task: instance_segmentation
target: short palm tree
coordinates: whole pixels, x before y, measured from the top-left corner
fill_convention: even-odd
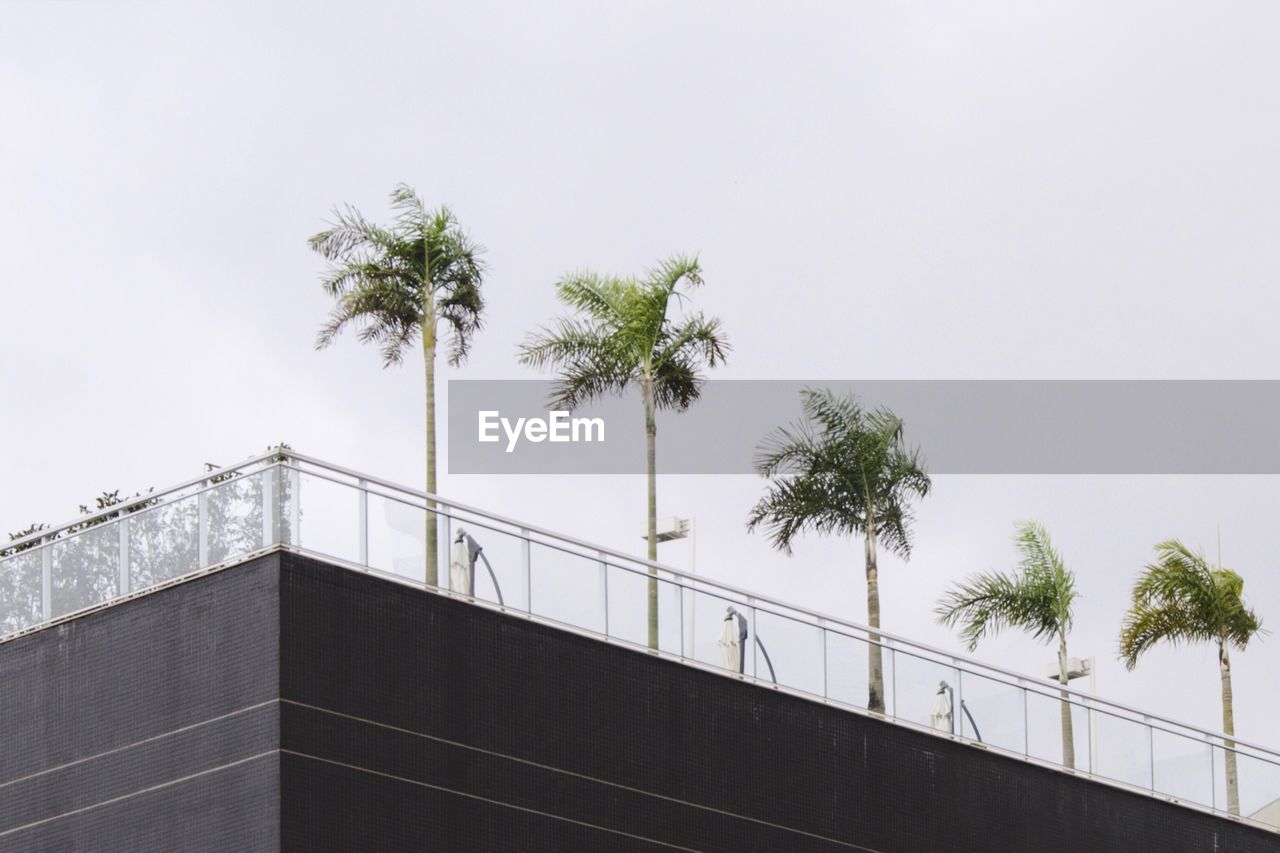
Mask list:
[[[520,351],[520,362],[539,368],[550,366],[559,372],[550,405],[570,411],[601,396],[638,388],[643,402],[646,436],[648,502],[647,557],[652,562],[657,560],[656,505],[656,411],[663,410],[685,411],[700,395],[703,380],[698,369],[723,364],[730,347],[717,320],[695,312],[682,317],[673,316],[679,301],[704,282],[698,258],[676,255],[660,263],[639,278],[604,276],[585,271],[567,275],[556,284],[560,300],[576,312],[576,316],[560,318],[532,334]],[[648,646],[658,649],[658,589],[655,577],[648,582]]]
[[[448,208],[428,209],[410,187],[400,184],[390,194],[395,221],[387,227],[372,224],[350,206],[335,210],[333,226],[311,237],[308,243],[331,264],[323,279],[324,290],[336,300],[333,310],[317,339],[317,348],[326,348],[345,327],[355,326],[360,341],[379,345],[385,367],[400,363],[406,349],[421,340],[425,371],[426,411],[426,492],[436,494],[435,360],[442,325],[450,334],[448,362],[454,367],[466,359],[473,334],[480,328],[484,305],[481,293],[484,271],[483,250],[466,234]],[[438,561],[435,504],[429,502],[425,530],[425,578],[428,585],[437,584]]]
[[[1015,543],[1021,558],[1015,570],[1008,573],[993,571],[977,574],[948,590],[935,609],[939,621],[949,627],[960,626],[962,637],[972,652],[983,637],[996,634],[1005,627],[1023,629],[1042,642],[1058,641],[1058,682],[1064,686],[1069,682],[1067,644],[1073,616],[1073,605],[1077,597],[1074,573],[1066,567],[1060,554],[1053,545],[1046,528],[1029,520],[1018,525]],[[1063,766],[1074,769],[1074,744],[1071,707],[1063,693],[1061,716]]]
[[[918,450],[905,446],[902,421],[887,409],[864,410],[853,396],[836,397],[829,389],[802,391],[803,420],[766,436],[757,451],[756,470],[771,481],[766,493],[749,514],[748,530],[764,525],[772,544],[789,555],[793,539],[803,531],[863,537],[869,627],[880,628],[877,555],[879,546],[907,558],[910,552],[911,499],[927,495],[931,484]],[[870,635],[868,709],[884,713],[883,664],[878,634]]]
[[[1147,566],[1136,582],[1132,592],[1132,604],[1125,616],[1120,637],[1120,656],[1131,671],[1143,653],[1159,642],[1179,643],[1212,642],[1217,648],[1221,683],[1223,732],[1234,736],[1233,700],[1229,646],[1244,650],[1250,639],[1262,633],[1261,621],[1242,601],[1244,581],[1235,571],[1210,564],[1202,552],[1194,552],[1178,540],[1169,540],[1156,545],[1157,561]],[[1239,789],[1234,744],[1228,739],[1225,752],[1226,789],[1229,813],[1239,815]]]

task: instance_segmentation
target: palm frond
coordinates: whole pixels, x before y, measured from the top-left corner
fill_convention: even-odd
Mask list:
[[[346,259],[357,253],[361,253],[360,260],[369,260],[385,253],[391,249],[401,248],[401,238],[392,232],[368,222],[355,208],[348,205],[333,209],[334,220],[329,228],[310,237],[308,243],[312,249],[328,260]]]
[[[968,580],[952,586],[938,603],[935,613],[941,623],[950,627],[960,626],[962,636],[971,652],[982,638],[995,635],[1004,628],[1016,628],[1029,632],[1034,639],[1044,642],[1067,635],[1071,627],[1074,601],[1078,598],[1074,585],[1074,574],[1065,565],[1044,527],[1037,522],[1029,521],[1018,524],[1015,544],[1021,556],[1020,562],[1012,572],[989,571],[971,576]]]
[[[591,271],[576,271],[561,278],[556,284],[557,295],[565,305],[599,323],[610,323],[618,326],[626,312],[624,308],[628,292],[636,288],[633,281],[602,276]]]
[[[664,290],[668,293],[675,293],[682,283],[693,289],[703,285],[702,270],[697,256],[677,253],[663,260],[645,272],[644,282],[647,288],[655,290]]]
[[[758,527],[763,527],[768,538],[775,548],[790,554],[793,540],[803,532],[808,531],[824,534],[852,535],[860,531],[862,524],[860,517],[847,511],[847,505],[832,494],[832,482],[828,479],[809,477],[776,480],[753,508],[748,517],[748,530],[753,531]]]
[[[1228,643],[1243,649],[1252,638],[1262,633],[1261,620],[1242,602],[1243,579],[1233,570],[1212,566],[1202,551],[1194,551],[1178,540],[1167,540],[1156,545],[1156,561],[1146,567],[1133,586],[1131,606],[1124,617],[1119,642],[1119,655],[1131,670],[1145,651],[1163,640],[1175,645],[1185,642],[1211,642]]]
[[[326,292],[335,298],[335,306],[317,338],[317,348],[328,346],[345,327],[357,327],[360,341],[378,345],[385,365],[400,363],[405,350],[420,337],[423,324],[432,329],[442,320],[449,333],[449,363],[456,365],[467,356],[472,336],[481,327],[484,304],[481,294],[484,273],[483,248],[470,239],[446,206],[430,211],[411,188],[401,183],[390,194],[395,226],[388,229],[372,224],[350,205],[335,209],[333,226],[308,240],[311,247],[332,263],[321,281]]]
[[[673,256],[646,272],[644,280],[606,276],[588,271],[576,271],[561,278],[556,285],[558,298],[577,315],[558,319],[534,332],[519,349],[519,360],[528,366],[558,370],[555,398],[561,403],[585,401],[604,394],[621,393],[634,383],[652,381],[653,401],[657,408],[683,411],[698,398],[704,381],[698,368],[723,363],[728,347],[717,322],[698,315],[676,323],[666,316],[672,293],[680,284],[701,285],[701,273],[696,258]]]
[[[828,389],[805,389],[802,393],[802,419],[770,432],[758,445],[754,462],[758,473],[770,480],[768,491],[748,520],[749,529],[767,522],[784,534],[773,538],[776,546],[788,546],[793,533],[806,529],[816,532],[865,533],[869,523],[886,548],[909,559],[912,521],[911,500],[928,494],[930,482],[918,452],[904,445],[901,421],[885,410],[867,413],[851,395],[837,396]],[[794,519],[781,519],[780,512],[797,512]]]
[[[664,328],[656,343],[653,362],[656,367],[668,360],[700,361],[710,368],[724,363],[731,347],[723,333],[719,319],[707,319],[700,312],[687,318],[680,325]]]

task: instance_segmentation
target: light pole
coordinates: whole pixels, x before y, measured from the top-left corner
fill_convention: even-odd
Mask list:
[[[660,543],[687,538],[689,542],[689,573],[694,574],[696,553],[695,542],[695,524],[692,518],[687,519],[673,516],[656,519],[656,542]],[[681,606],[682,634],[685,639],[682,653],[687,657],[693,657],[693,628],[696,623],[694,616],[696,609],[696,596],[691,593],[692,599],[688,608],[688,614],[686,618],[684,603],[684,584],[680,584],[681,594]],[[641,537],[647,539],[647,532]]]

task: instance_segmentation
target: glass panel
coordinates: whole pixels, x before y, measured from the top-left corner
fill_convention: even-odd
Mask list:
[[[683,632],[682,603],[682,587],[670,574],[659,572],[659,579],[657,587],[659,618],[659,650],[676,655],[682,655]]]
[[[1210,745],[1202,739],[1184,736],[1156,729],[1152,734],[1152,741],[1155,791],[1185,801],[1212,807],[1213,801]]]
[[[723,668],[733,673],[752,674],[752,640],[749,609],[739,602],[690,587],[685,593],[686,648],[688,657],[705,664]]]
[[[604,633],[605,612],[602,563],[598,560],[534,542],[531,546],[531,612],[573,626]],[[641,606],[647,614],[647,596]]]
[[[1152,783],[1151,749],[1154,734],[1148,725],[1095,710],[1093,714],[1093,724],[1097,765],[1095,774],[1150,790]]]
[[[0,561],[0,635],[18,632],[43,621],[42,598],[42,577],[43,549],[29,549]]]
[[[1064,721],[1063,716],[1064,702],[1055,695],[1039,692],[1040,685],[1037,690],[1027,689],[1026,696],[1028,755],[1058,765],[1066,766],[1063,760]],[[1074,768],[1085,772],[1090,769],[1091,739],[1097,737],[1096,731],[1091,732],[1090,715],[1088,710],[1073,702],[1067,702],[1066,707],[1070,716],[1070,728],[1074,750]],[[1098,751],[1099,747],[1094,747],[1093,752]]]
[[[658,610],[658,647],[661,651],[683,656],[689,643],[690,619],[689,604],[682,601],[682,595],[688,595],[691,603],[693,594],[687,591],[668,573],[659,571],[652,577],[646,567],[624,567],[610,561],[607,565],[608,605],[608,635],[645,647],[649,647],[649,605],[650,583],[654,584]]]
[[[193,496],[161,506],[129,515],[129,566],[130,588],[136,592],[198,569],[198,513],[197,498]]]
[[[1020,753],[1025,749],[1025,723],[1022,690],[1015,685],[967,672],[960,672],[958,697],[960,706],[959,730],[964,737]]]
[[[756,678],[820,696],[824,694],[823,630],[814,624],[802,622],[779,614],[758,610],[756,616],[756,641],[751,651],[754,658]]]
[[[230,478],[205,492],[209,565],[218,565],[263,548],[262,474]]]
[[[609,635],[645,647],[648,643],[647,600],[649,576],[643,571],[630,570],[614,564],[608,564],[608,583]],[[660,637],[664,613],[660,612]]]
[[[301,548],[351,562],[360,562],[359,526],[360,522],[360,491],[356,488],[303,473],[299,477],[299,517],[298,544]]]
[[[864,639],[829,630],[826,635],[827,671],[827,695],[831,699],[860,708],[866,708],[868,704],[869,643]],[[892,656],[882,649],[882,660],[887,664]]]
[[[371,494],[368,498],[368,565],[372,568],[425,584],[425,551],[427,511],[423,507]]]
[[[114,522],[96,525],[72,537],[58,541],[52,545],[52,601],[54,618],[102,603],[117,594],[119,569],[119,531]]]
[[[453,589],[453,575],[461,570],[460,578],[466,578],[468,587],[472,583],[469,579],[474,565],[474,596],[479,599],[522,610],[527,608],[521,539],[511,534],[478,526],[465,520],[453,519],[451,529],[455,541],[450,548],[450,588]],[[461,535],[465,538],[460,548],[457,539]]]
[[[1241,815],[1275,827],[1280,828],[1280,765],[1248,754],[1237,754],[1238,792]]]
[[[896,693],[897,717],[944,732],[959,732],[959,722],[952,711],[955,705],[954,690],[958,682],[958,673],[954,668],[936,661],[919,657],[895,648],[894,658],[897,669],[896,678],[885,688]]]

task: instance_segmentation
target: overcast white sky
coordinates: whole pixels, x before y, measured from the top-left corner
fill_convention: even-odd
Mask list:
[[[299,450],[416,486],[423,468],[421,365],[388,370],[350,338],[320,354],[311,345],[327,308],[305,240],[339,201],[382,218],[391,186],[406,180],[431,203],[447,202],[489,251],[487,324],[459,378],[528,377],[513,355],[526,330],[557,312],[551,283],[570,267],[629,272],[675,250],[700,251],[708,281],[698,304],[722,319],[735,347],[725,378],[1277,378],[1280,245],[1280,54],[1274,48],[1280,10],[1274,3],[827,3],[285,4],[41,3],[0,0],[0,386],[0,532],[65,519],[100,490],[163,486],[286,440]],[[1130,675],[1113,658],[1126,589],[1158,540],[1176,536],[1212,550],[1220,523],[1223,559],[1247,577],[1247,596],[1271,625],[1280,625],[1276,477],[940,477],[919,515],[917,551],[909,566],[887,559],[882,582],[885,627],[958,650],[959,643],[932,622],[931,606],[950,578],[1012,563],[1012,522],[1029,516],[1045,521],[1078,574],[1082,594],[1072,653],[1100,657],[1099,693],[1210,727],[1220,724],[1216,661],[1208,648],[1156,652]],[[669,477],[660,482],[660,513],[697,517],[698,571],[800,604],[865,618],[860,545],[808,538],[788,560],[743,527],[761,485],[751,477]],[[642,553],[643,478],[504,479],[443,474],[442,491],[462,501]],[[1279,746],[1280,640],[1272,635],[1236,658],[1237,731],[1247,738]],[[1038,674],[1053,654],[1015,635],[982,645],[977,656]],[[662,558],[685,566],[685,544],[674,543]]]

